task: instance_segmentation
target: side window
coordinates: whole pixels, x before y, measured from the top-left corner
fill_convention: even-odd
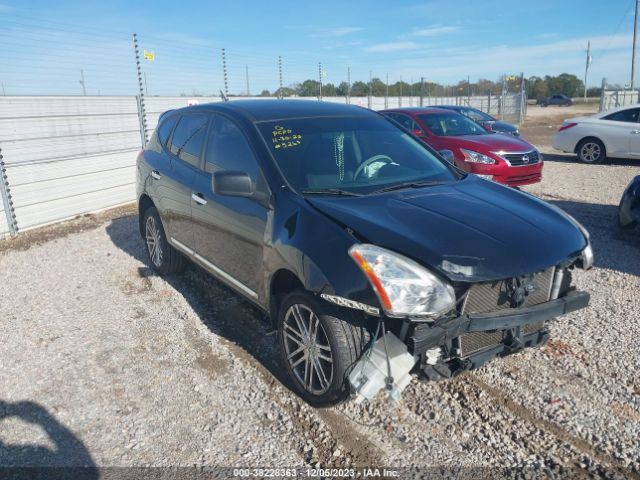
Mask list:
[[[640,109],[636,108],[631,108],[633,109],[628,109],[616,112],[606,116],[602,119],[623,122],[629,122],[634,123],[638,122],[639,112],[640,114]]]
[[[170,149],[171,153],[177,156],[182,160],[195,166],[199,166],[201,154],[206,133],[206,129],[208,116],[200,114],[186,114],[181,117],[176,127],[171,141],[171,145]]]
[[[167,141],[180,116],[176,115],[171,115],[162,122],[158,129],[158,133],[157,134],[159,143],[163,146],[166,146]]]
[[[241,171],[249,174],[252,180],[257,181],[259,174],[259,166],[254,154],[249,144],[239,128],[233,122],[222,116],[218,115],[214,118],[213,125],[209,132],[209,136],[205,156],[205,169],[208,173],[222,170],[235,171]]]

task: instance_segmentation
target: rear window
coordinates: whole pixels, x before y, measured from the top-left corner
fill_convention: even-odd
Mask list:
[[[170,135],[178,120],[179,116],[177,115],[172,115],[164,120],[158,128],[158,139],[161,145],[166,146],[166,143]]]
[[[622,110],[603,117],[604,119],[613,121],[628,122],[634,123],[638,122],[638,117],[640,109],[636,108],[631,109]]]
[[[195,166],[199,165],[205,137],[208,116],[199,114],[188,114],[182,116],[176,128],[172,138],[170,152],[181,159]]]

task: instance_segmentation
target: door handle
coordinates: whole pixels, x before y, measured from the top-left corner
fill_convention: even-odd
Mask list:
[[[151,173],[152,178],[159,180],[161,178],[161,174],[156,170],[152,170]]]
[[[199,193],[192,193],[191,197],[194,201],[200,205],[205,205],[207,204],[207,200]]]
[[[636,129],[637,130],[633,130],[629,133],[634,134],[640,134],[640,130]]]

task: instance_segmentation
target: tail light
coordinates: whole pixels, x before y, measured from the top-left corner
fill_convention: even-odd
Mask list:
[[[564,131],[577,125],[577,123],[566,123],[568,124],[564,124],[559,127],[558,132]]]

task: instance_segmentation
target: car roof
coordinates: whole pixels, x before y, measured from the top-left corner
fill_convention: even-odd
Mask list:
[[[237,117],[241,117],[253,122],[298,118],[325,116],[366,116],[376,114],[370,110],[358,106],[319,101],[315,100],[258,99],[254,100],[234,100],[194,105],[175,110],[180,113],[197,111],[220,112]]]
[[[640,108],[640,103],[634,103],[636,104],[627,105],[608,110],[603,111],[597,113],[593,115],[592,116],[596,118],[600,118],[616,112],[625,110],[633,108]]]
[[[382,110],[381,113],[389,112],[393,112],[413,114],[435,114],[439,113],[452,114],[452,110],[446,108],[434,107],[409,107],[407,108],[397,108]]]

